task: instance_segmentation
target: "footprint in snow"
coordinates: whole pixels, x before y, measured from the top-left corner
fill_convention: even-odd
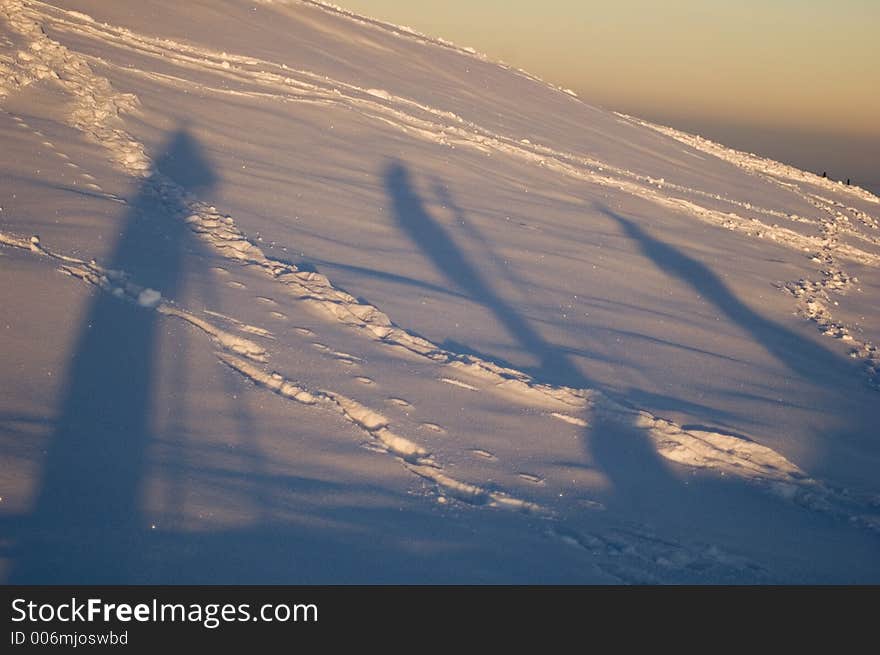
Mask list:
[[[476,456],[486,460],[497,461],[498,458],[491,452],[483,449],[478,448],[474,448],[469,451]]]
[[[520,478],[532,483],[540,485],[544,484],[543,478],[537,475],[525,472],[521,472],[517,473]]]
[[[400,398],[394,397],[390,397],[392,398],[388,398],[386,402],[397,405],[403,407],[411,408],[412,404],[405,400]]]
[[[443,427],[434,423],[427,422],[420,424],[424,427],[434,432],[440,433],[444,433],[447,431]]]
[[[358,376],[353,379],[365,385],[371,385],[375,384],[373,380],[371,378],[364,376]]]
[[[273,299],[268,297],[258,296],[257,295],[256,300],[259,302],[273,306],[277,306],[277,302]]]
[[[232,281],[227,282],[227,286],[232,287],[230,288],[245,289],[246,285],[240,282],[234,280]]]
[[[286,320],[287,316],[283,313],[276,311],[270,311],[270,316],[271,316],[276,319],[281,320]]]

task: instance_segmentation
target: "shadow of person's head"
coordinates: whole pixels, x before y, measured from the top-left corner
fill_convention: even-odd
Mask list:
[[[174,132],[156,161],[156,169],[169,180],[185,190],[195,193],[207,191],[218,184],[218,178],[211,165],[208,161],[201,146],[186,127],[181,127]]]

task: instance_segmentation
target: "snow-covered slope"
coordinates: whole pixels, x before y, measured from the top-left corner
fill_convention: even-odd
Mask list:
[[[569,92],[450,44],[314,2],[0,0],[0,308],[0,480],[3,578],[11,582],[857,582],[880,580],[878,384],[880,380],[880,200],[869,193],[683,133],[589,106]]]

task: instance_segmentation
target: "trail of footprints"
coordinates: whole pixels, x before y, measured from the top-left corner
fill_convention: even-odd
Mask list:
[[[348,367],[361,363],[363,359],[351,354],[334,350],[329,346],[319,341],[311,341],[310,346],[316,350],[329,356]],[[246,325],[230,317],[222,317],[236,324],[239,329],[256,333],[271,337],[271,333],[262,329]],[[390,405],[408,410],[413,410],[414,406],[406,400],[396,397],[389,397],[385,402]],[[431,432],[442,434],[448,432],[445,428],[435,422],[425,421],[419,425]],[[255,296],[253,300],[268,307],[278,307],[278,302],[272,298],[264,296]],[[315,333],[307,328],[295,326],[290,330],[304,337],[316,337]],[[376,382],[372,378],[362,375],[355,375],[353,379],[365,386],[375,386]],[[441,378],[441,380],[476,391],[477,387],[455,380]],[[230,276],[228,269],[215,266],[210,269],[222,277]],[[247,289],[245,284],[235,281],[228,281],[226,285],[238,289]],[[287,319],[286,315],[275,310],[270,310],[269,315],[275,318]],[[216,316],[223,316],[212,312],[207,312]]]
[[[69,155],[57,149],[54,143],[46,139],[45,134],[41,131],[33,127],[25,121],[22,117],[8,112],[4,112],[9,116],[16,126],[23,130],[29,131],[40,140],[40,144],[56,156],[55,157],[65,162],[65,166],[79,172],[78,179],[82,181],[84,187],[100,193],[104,192],[103,188],[97,184],[94,176],[82,171],[79,165],[71,161]]]
[[[805,195],[811,203],[827,214],[822,223],[824,243],[819,252],[812,254],[811,260],[821,266],[820,272],[822,276],[818,281],[806,277],[780,285],[796,298],[798,313],[815,324],[823,335],[846,342],[850,345],[849,356],[863,362],[869,384],[880,391],[880,349],[868,341],[857,338],[848,326],[834,317],[831,308],[836,302],[832,300],[831,294],[845,295],[858,282],[858,278],[848,275],[837,261],[836,253],[842,228],[850,223],[850,217],[841,211],[831,202],[812,196]],[[877,229],[876,223],[865,223],[873,229]]]

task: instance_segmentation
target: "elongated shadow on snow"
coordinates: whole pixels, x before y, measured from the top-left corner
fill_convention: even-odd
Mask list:
[[[751,486],[729,479],[700,474],[691,476],[674,467],[661,457],[643,428],[600,410],[587,417],[589,424],[583,432],[583,445],[588,461],[609,480],[608,490],[599,494],[617,521],[612,520],[610,529],[619,530],[634,519],[647,536],[653,523],[673,538],[699,543],[702,535],[738,535],[730,542],[748,543],[749,535],[766,534],[772,522],[784,515],[797,525],[802,519],[793,506],[783,508]],[[472,264],[437,220],[429,213],[414,187],[405,164],[395,161],[385,168],[384,180],[398,226],[447,280],[474,300],[490,309],[499,322],[525,350],[539,359],[540,367],[533,373],[536,381],[602,390],[616,401],[635,410],[627,399],[594,383],[569,360],[567,350],[547,342],[511,304],[502,299],[482,273]],[[657,260],[681,275],[722,308],[736,322],[758,332],[769,348],[793,367],[801,365],[785,344],[791,335],[749,310],[707,268],[662,244],[642,239],[639,243]],[[455,205],[450,194],[445,191],[440,200],[452,208],[460,223],[465,219],[463,210]],[[787,538],[784,531],[764,538],[781,550]],[[672,574],[672,579],[701,579],[697,569]],[[829,364],[834,360],[827,353],[815,352],[818,361]],[[754,578],[757,570],[747,569],[740,573],[746,581]],[[711,555],[695,567],[717,565]],[[645,236],[629,223],[631,237]],[[767,502],[771,502],[775,516],[768,513]],[[481,238],[471,227],[470,237]],[[699,525],[700,534],[692,532]]]
[[[706,265],[676,248],[653,237],[636,222],[602,205],[597,205],[596,209],[619,225],[625,234],[634,241],[644,255],[662,272],[684,283],[719,311],[722,317],[740,329],[797,377],[813,386],[817,390],[808,401],[840,421],[833,441],[870,445],[876,422],[876,413],[871,408],[873,399],[865,395],[872,393],[858,379],[860,372],[847,359],[785,327],[757,313],[737,297],[719,276]],[[814,459],[818,462],[836,463],[849,457],[845,448],[829,447],[830,443],[814,441]],[[789,402],[787,406],[798,407],[797,403]]]
[[[599,211],[617,223],[658,269],[686,284],[715,307],[730,321],[742,329],[793,372],[807,379],[815,378],[818,374],[827,375],[834,373],[848,377],[853,376],[852,368],[838,356],[821,346],[808,341],[794,332],[758,314],[735,296],[722,279],[704,264],[645,232],[638,224],[603,206],[598,206]]]
[[[496,292],[478,269],[471,263],[442,226],[426,209],[411,181],[409,172],[404,164],[394,161],[385,169],[385,187],[392,201],[396,222],[446,279],[466,293],[475,301],[489,308],[502,326],[513,336],[524,350],[537,358],[541,366],[534,373],[538,381],[558,385],[562,384],[582,388],[598,388],[591,380],[570,361],[565,349],[549,343],[507,302]],[[649,498],[660,489],[669,496],[670,490],[677,490],[680,484],[670,473],[653,448],[638,429],[628,429],[600,418],[587,429],[585,439],[598,465],[612,481],[617,499],[623,503],[637,503],[639,498]],[[460,223],[466,219],[463,210],[457,206],[447,189],[438,194],[445,205],[452,207]],[[485,245],[489,242],[470,227],[469,234]]]
[[[186,431],[202,422],[191,414],[192,391],[204,383],[187,370],[186,343],[206,343],[201,332],[96,289],[83,319],[61,393],[58,415],[48,439],[35,502],[29,514],[0,516],[0,560],[11,562],[4,582],[25,584],[104,583],[288,583],[449,581],[449,571],[431,572],[438,551],[453,570],[480,571],[485,561],[498,559],[493,549],[458,546],[468,540],[468,528],[452,528],[437,547],[413,548],[413,540],[425,543],[436,536],[436,514],[416,507],[401,522],[401,498],[383,488],[274,472],[254,439],[259,430],[239,395],[250,385],[223,367],[220,371],[221,392],[229,402],[222,414],[233,421],[221,447],[238,432],[235,454],[217,458],[216,442],[191,440]],[[171,300],[196,292],[207,305],[224,309],[208,275],[199,286],[199,266],[212,259],[184,224],[185,208],[179,200],[158,197],[159,177],[145,180],[122,220],[120,237],[104,266],[127,271],[136,282],[156,289]],[[217,183],[196,142],[185,132],[176,133],[157,162],[160,172],[188,191],[205,191]],[[247,510],[248,525],[193,532],[186,523],[185,496],[198,486]],[[543,579],[522,562],[491,578],[495,582],[517,579],[536,582]],[[153,494],[147,504],[147,483],[156,480],[164,483],[166,504],[157,508]],[[32,419],[28,416],[0,416],[6,434]],[[290,499],[292,491],[321,509],[304,509]],[[364,497],[380,501],[368,506],[348,499]],[[170,410],[158,427],[157,407]],[[151,518],[157,515],[168,523],[151,526]],[[159,378],[159,356],[168,366]],[[471,580],[462,572],[459,583]],[[511,519],[511,534],[519,524]]]
[[[56,426],[48,444],[38,494],[33,511],[25,521],[9,581],[15,583],[94,582],[125,579],[126,573],[141,556],[147,529],[141,509],[155,389],[159,314],[96,289],[80,328],[80,332],[68,370]],[[163,297],[174,299],[180,291],[185,254],[197,246],[181,217],[185,208],[176,201],[160,198],[154,179],[146,179],[129,205],[118,241],[105,264],[110,269],[126,271],[138,283],[160,291]],[[183,130],[172,135],[157,163],[160,172],[187,190],[208,189],[217,182],[197,143]]]
[[[397,160],[387,166],[384,173],[384,182],[387,194],[391,198],[394,217],[401,230],[415,243],[434,266],[449,282],[476,302],[490,310],[497,321],[515,339],[525,352],[532,354],[539,362],[539,373],[542,378],[566,385],[584,386],[586,382],[582,373],[559,350],[545,340],[493,287],[480,270],[471,263],[444,228],[427,210],[412,183],[406,166]]]

